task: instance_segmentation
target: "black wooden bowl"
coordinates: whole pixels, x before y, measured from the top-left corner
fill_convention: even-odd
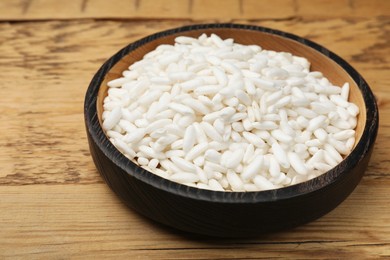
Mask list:
[[[229,24],[203,24],[183,27],[153,34],[125,47],[104,63],[93,78],[86,93],[84,108],[86,129],[91,153],[98,170],[112,190],[130,207],[153,220],[184,231],[222,237],[247,237],[269,232],[293,227],[313,220],[329,212],[344,200],[354,189],[360,180],[367,166],[377,134],[378,124],[378,112],[375,99],[366,81],[347,62],[323,47],[310,41],[288,33],[256,26]],[[205,190],[182,185],[160,177],[140,167],[128,159],[112,145],[102,129],[101,122],[103,100],[107,93],[106,83],[110,80],[121,76],[122,71],[135,61],[142,59],[143,55],[161,44],[173,43],[175,37],[183,35],[196,37],[203,33],[215,33],[224,38],[234,38],[236,42],[244,44],[257,44],[266,49],[291,52],[295,55],[306,57],[312,64],[312,70],[320,71],[337,86],[349,81],[350,87],[350,100],[359,106],[360,110],[356,132],[356,143],[352,152],[339,164],[331,170],[320,176],[309,181],[288,187],[273,190],[256,192],[225,192]]]

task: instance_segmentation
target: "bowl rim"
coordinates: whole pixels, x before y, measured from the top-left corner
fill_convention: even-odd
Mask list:
[[[179,27],[152,34],[127,45],[111,57],[101,66],[92,79],[85,94],[84,109],[85,124],[91,139],[104,154],[110,160],[131,176],[158,189],[183,197],[211,202],[230,203],[257,203],[288,199],[320,190],[340,179],[344,172],[348,172],[364,158],[374,144],[378,129],[379,115],[376,100],[368,84],[358,72],[348,63],[340,57],[317,43],[293,34],[260,26],[229,23],[209,23],[205,24],[196,24]],[[343,161],[327,172],[308,181],[285,187],[271,190],[247,192],[221,191],[207,190],[189,186],[171,181],[142,168],[123,155],[109,140],[105,134],[99,122],[97,112],[97,96],[105,75],[121,58],[144,44],[169,35],[190,31],[205,29],[227,29],[256,31],[275,35],[292,40],[311,48],[331,59],[347,72],[357,85],[362,94],[366,109],[366,122],[361,138],[349,155]]]

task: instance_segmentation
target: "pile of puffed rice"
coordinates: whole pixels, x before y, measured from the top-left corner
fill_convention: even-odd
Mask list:
[[[223,191],[258,191],[280,188],[309,180],[329,170],[342,161],[344,156],[349,154],[355,143],[355,130],[359,109],[355,104],[348,102],[349,84],[345,83],[342,87],[332,85],[320,72],[310,72],[310,64],[307,59],[284,52],[264,50],[259,46],[235,44],[233,39],[222,39],[213,33],[208,37],[205,33],[198,38],[178,36],[174,45],[161,45],[130,66],[121,77],[109,82],[108,96],[104,99],[103,128],[111,141],[124,155],[152,173],[175,182],[204,189]]]

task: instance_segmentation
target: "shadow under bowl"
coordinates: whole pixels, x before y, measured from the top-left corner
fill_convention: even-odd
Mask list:
[[[336,207],[353,191],[363,175],[370,157],[378,130],[378,110],[374,96],[364,79],[345,61],[322,46],[300,37],[287,33],[262,27],[233,24],[202,24],[182,27],[161,32],[148,36],[125,47],[104,63],[93,78],[86,93],[84,108],[86,129],[92,158],[99,172],[109,186],[125,204],[147,217],[163,224],[188,232],[220,237],[252,237],[262,233],[276,231],[297,226],[321,217]],[[223,192],[199,189],[176,183],[160,177],[142,168],[127,158],[109,141],[102,128],[103,101],[107,94],[107,82],[115,78],[121,77],[121,73],[130,65],[161,44],[174,44],[174,38],[180,35],[197,37],[203,33],[214,33],[223,38],[232,38],[238,43],[259,45],[264,49],[287,52],[307,58],[311,63],[311,71],[321,71],[334,85],[350,84],[350,100],[360,108],[356,130],[356,141],[354,149],[342,162],[328,172],[306,182],[279,189],[255,192]]]

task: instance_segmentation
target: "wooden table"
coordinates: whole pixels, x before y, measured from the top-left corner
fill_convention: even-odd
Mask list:
[[[389,158],[390,138],[390,0],[271,0],[231,0],[219,1],[197,0],[180,1],[130,0],[69,0],[65,1],[47,0],[0,0],[0,7],[0,133],[0,259],[64,259],[73,258],[92,259],[96,258],[159,259],[252,259],[291,258],[308,259],[318,258],[337,259],[390,258],[390,162]],[[157,31],[189,24],[206,22],[231,22],[259,25],[286,31],[311,39],[335,52],[352,64],[366,79],[377,97],[380,110],[380,128],[372,158],[364,178],[350,197],[331,213],[312,223],[284,232],[260,236],[255,239],[215,239],[187,234],[153,223],[124,206],[103,181],[96,170],[89,153],[84,126],[83,111],[84,94],[93,75],[103,62],[122,47],[135,40]]]

